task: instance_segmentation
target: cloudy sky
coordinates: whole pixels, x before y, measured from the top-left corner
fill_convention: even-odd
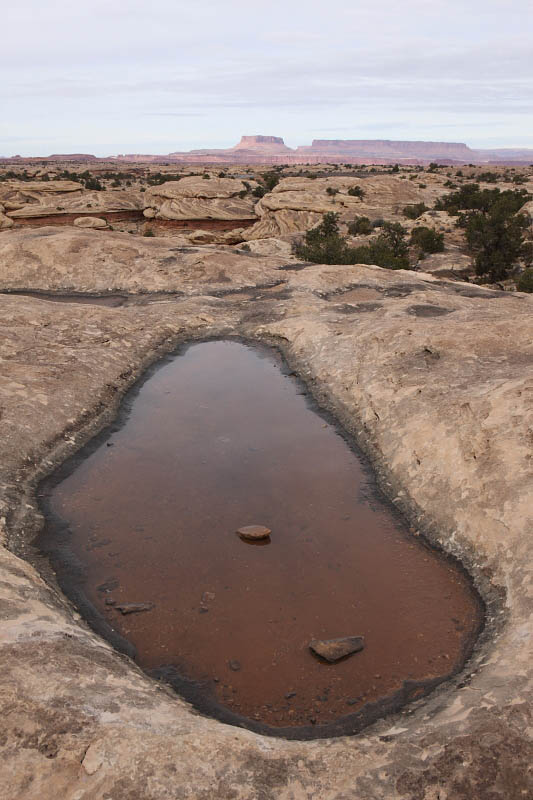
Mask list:
[[[0,155],[86,152],[104,155],[128,152],[163,153],[191,148],[232,146],[242,134],[281,135],[290,146],[309,143],[314,138],[375,138],[465,141],[473,147],[533,146],[533,0],[284,0],[188,0],[93,0],[89,4],[67,0],[15,0],[1,12],[2,44],[0,51]]]

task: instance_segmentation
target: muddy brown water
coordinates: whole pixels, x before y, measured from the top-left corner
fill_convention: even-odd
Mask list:
[[[127,400],[117,424],[59,472],[45,491],[48,522],[38,544],[49,555],[63,587],[98,630],[111,637],[121,637],[135,647],[137,663],[151,674],[164,677],[199,708],[217,717],[263,731],[302,738],[351,732],[410,699],[421,695],[463,665],[481,625],[481,603],[462,569],[409,533],[401,519],[377,491],[371,471],[330,420],[311,405],[302,388],[274,353],[231,340],[194,344],[153,370]],[[365,636],[365,650],[332,665],[322,661],[308,650],[311,638],[326,639],[348,635]],[[267,525],[272,531],[270,542],[255,544],[240,540],[235,529],[247,524]],[[153,603],[151,609],[123,615],[114,603]]]

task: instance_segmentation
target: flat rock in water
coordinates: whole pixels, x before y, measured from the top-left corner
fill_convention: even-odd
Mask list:
[[[250,525],[239,528],[236,532],[239,536],[244,539],[257,540],[265,539],[269,537],[271,533],[271,530],[264,526],[260,525]]]
[[[328,640],[312,640],[309,644],[309,648],[315,653],[329,662],[333,663],[347,656],[360,651],[364,648],[364,638],[361,636],[352,636],[348,637],[344,637]]]
[[[115,608],[117,609],[124,615],[132,613],[137,613],[151,610],[154,606],[154,604],[150,602],[141,602],[139,603],[131,602],[129,603],[116,604]]]

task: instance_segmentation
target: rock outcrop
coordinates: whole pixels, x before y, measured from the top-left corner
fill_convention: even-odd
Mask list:
[[[195,250],[185,270],[164,259],[182,258],[171,239],[131,244],[131,237],[118,234],[47,230],[7,232],[0,241],[0,287],[31,285],[44,291],[69,283],[83,288],[119,284],[132,290],[173,289],[187,275],[191,296],[143,306],[110,308],[0,295],[0,356],[3,366],[0,387],[0,537],[12,550],[0,547],[1,640],[0,795],[21,800],[140,797],[152,800],[227,798],[277,800],[301,798],[376,800],[428,800],[438,793],[454,800],[528,797],[530,792],[532,679],[531,621],[531,457],[533,326],[533,298],[438,280],[426,275],[367,266],[329,267],[317,265],[274,273],[285,281],[281,292],[205,296],[205,262],[195,273]],[[340,420],[372,457],[385,491],[409,515],[416,534],[422,531],[466,563],[488,603],[486,630],[466,670],[431,695],[356,736],[306,742],[271,739],[203,717],[91,632],[50,579],[47,583],[20,554],[30,554],[28,543],[40,526],[35,483],[110,421],[124,392],[159,354],[173,350],[179,341],[230,335],[277,344],[317,399]],[[260,283],[274,271],[262,258],[242,256],[233,263],[231,287]],[[211,250],[211,269],[226,271],[222,253]]]
[[[363,180],[351,177],[309,178],[284,178],[256,204],[255,210],[260,219],[257,223],[243,232],[243,238],[248,240],[283,236],[308,230],[319,222],[325,213],[331,212],[339,214],[340,221],[351,221],[357,216],[381,217],[392,220],[404,219],[401,213],[404,206],[428,200],[433,196],[442,193],[442,181],[422,190],[412,182],[387,175],[376,175]],[[348,192],[359,186],[363,192],[362,198]]]
[[[41,289],[45,286],[52,291],[106,293],[121,291],[134,293],[167,291],[188,294],[200,294],[206,292],[222,292],[260,285],[271,285],[280,281],[279,268],[287,262],[283,255],[260,258],[242,251],[237,252],[204,245],[200,247],[184,246],[182,239],[133,237],[123,233],[104,231],[99,235],[73,227],[63,228],[43,227],[29,235],[25,229],[18,229],[0,237],[0,290]]]
[[[67,194],[62,193],[52,194],[44,192],[33,191],[30,199],[14,208],[14,201],[10,200],[6,207],[12,207],[8,214],[15,220],[60,216],[87,214],[139,211],[142,209],[142,194],[137,191],[129,190],[114,190],[92,191],[85,190],[76,183],[77,191],[72,190]],[[24,196],[24,192],[18,192],[21,202]],[[46,182],[41,186],[48,186]]]
[[[247,194],[253,183],[247,187],[242,181],[229,178],[215,178],[205,179],[189,176],[178,181],[170,181],[157,186],[150,187],[145,194],[145,217],[150,218],[159,218],[169,220],[202,220],[206,219],[223,220],[252,220],[256,218],[254,198]]]
[[[86,217],[79,217],[74,219],[73,223],[76,227],[92,229],[102,229],[107,227],[107,223],[106,220],[96,217],[88,216]]]

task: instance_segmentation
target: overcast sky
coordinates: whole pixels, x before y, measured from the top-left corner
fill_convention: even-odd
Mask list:
[[[67,0],[11,0],[1,13],[2,43],[0,50],[0,155],[84,152],[106,155],[120,153],[162,153],[193,148],[233,146],[242,134],[282,135],[289,146],[310,143],[313,138],[375,138],[465,141],[473,147],[533,146],[533,0],[262,0],[226,0],[93,0],[89,4]]]

